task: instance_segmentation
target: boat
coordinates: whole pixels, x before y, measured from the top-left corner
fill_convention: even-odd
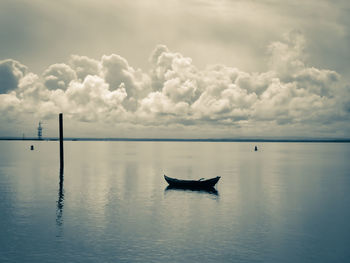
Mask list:
[[[214,187],[214,185],[218,182],[221,177],[219,176],[218,176],[214,178],[208,179],[192,180],[183,180],[169,177],[165,175],[164,176],[165,179],[169,185],[170,186],[180,188],[187,188],[192,189],[190,188],[199,189],[206,189]]]

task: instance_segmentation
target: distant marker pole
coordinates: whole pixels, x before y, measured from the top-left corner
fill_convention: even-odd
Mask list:
[[[64,160],[63,143],[63,115],[61,112],[59,115],[59,133],[60,149],[60,170],[63,171],[64,165]]]

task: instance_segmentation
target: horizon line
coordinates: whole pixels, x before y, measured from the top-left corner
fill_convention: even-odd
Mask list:
[[[331,142],[346,143],[350,143],[350,138],[273,138],[275,139],[267,138],[108,138],[80,137],[67,137],[63,139],[66,141],[145,141],[184,142]],[[57,141],[60,139],[57,137],[48,137],[40,139],[36,137],[30,137],[22,138],[24,137],[19,137],[1,136],[0,140],[17,141]]]

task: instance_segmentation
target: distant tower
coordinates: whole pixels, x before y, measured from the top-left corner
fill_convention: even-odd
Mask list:
[[[42,140],[42,129],[43,129],[41,125],[41,123],[40,121],[37,129],[38,131],[38,140]]]

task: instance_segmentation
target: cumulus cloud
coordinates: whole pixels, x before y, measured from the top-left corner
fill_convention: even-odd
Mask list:
[[[116,54],[113,54],[109,56],[104,55],[101,60],[101,75],[109,85],[110,90],[114,90],[122,88],[126,90],[127,96],[126,100],[124,102],[124,106],[130,110],[135,111],[137,107],[137,100],[145,96],[148,92],[150,83],[148,75],[144,74],[140,69],[135,70],[134,68],[129,65],[126,59]]]
[[[76,75],[80,80],[84,80],[85,77],[89,75],[99,75],[100,69],[100,65],[99,61],[86,57],[87,56],[72,55],[69,64],[74,71],[75,71]]]
[[[24,76],[28,68],[17,61],[11,59],[7,59],[7,60],[0,61],[0,94],[4,94],[16,89],[18,85],[19,80]]]
[[[20,107],[21,102],[20,101],[16,96],[15,94],[11,93],[9,94],[0,94],[0,112],[2,116],[1,117],[7,119],[5,120],[10,121],[16,118],[17,116],[17,108]]]
[[[304,62],[303,60],[305,44],[305,39],[303,35],[298,31],[293,31],[284,35],[282,41],[273,42],[269,45],[268,50],[270,54],[270,67],[278,73],[279,73],[281,77],[287,77],[291,75],[299,70],[304,67]]]
[[[49,66],[49,68],[43,72],[44,83],[46,87],[50,90],[63,89],[63,90],[67,89],[68,86],[71,81],[77,78],[75,71],[68,65],[62,63],[60,64],[56,64]]]
[[[125,89],[121,88],[116,90],[110,91],[109,86],[101,77],[88,75],[82,83],[77,81],[73,82],[65,94],[53,94],[53,101],[57,101],[56,105],[65,105],[70,115],[77,116],[80,121],[97,121],[101,118],[105,120],[123,119],[125,110],[121,104],[127,95]],[[63,103],[59,103],[55,97],[55,96],[58,96],[58,100],[68,100]],[[63,98],[59,98],[63,95]]]
[[[306,41],[299,32],[291,32],[280,41],[271,43],[267,48],[270,55],[270,70],[266,72],[245,72],[237,68],[220,65],[213,65],[201,70],[193,65],[191,58],[186,57],[179,53],[170,51],[165,45],[158,45],[150,56],[151,69],[147,72],[132,67],[125,58],[115,54],[105,55],[99,60],[73,54],[68,64],[54,64],[44,71],[41,77],[28,71],[26,67],[13,60],[0,61],[0,78],[1,82],[0,107],[1,114],[9,116],[19,116],[24,112],[30,112],[41,118],[49,119],[63,111],[69,118],[82,122],[116,123],[140,126],[154,126],[181,125],[185,127],[206,127],[211,130],[239,129],[245,131],[264,132],[268,135],[272,130],[295,129],[305,127],[314,131],[328,124],[327,133],[333,131],[328,127],[333,125],[339,135],[339,127],[343,127],[343,137],[349,129],[350,89],[343,83],[340,75],[335,71],[306,66],[303,52]]]

